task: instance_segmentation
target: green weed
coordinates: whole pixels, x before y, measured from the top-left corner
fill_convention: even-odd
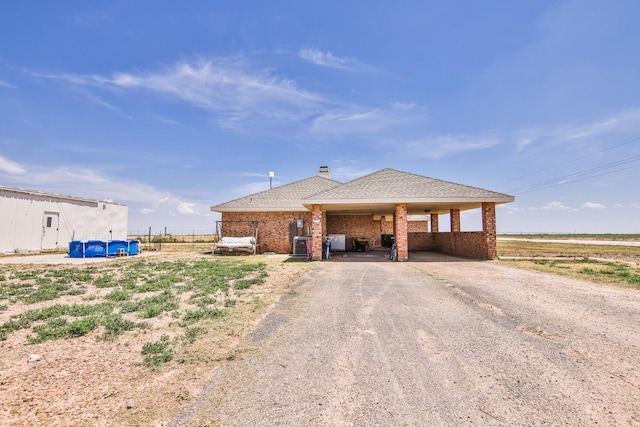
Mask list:
[[[165,334],[161,336],[160,341],[152,342],[148,342],[143,345],[142,354],[144,357],[144,365],[151,368],[156,368],[167,362],[171,361],[173,358],[173,349],[170,347],[169,336]]]
[[[206,309],[191,310],[187,310],[183,317],[183,320],[190,323],[193,323],[203,319],[213,319],[223,317],[226,313],[223,309],[211,308],[204,308]]]
[[[93,285],[98,288],[107,288],[114,287],[118,285],[117,283],[111,275],[103,275],[93,280]]]
[[[117,302],[122,301],[126,301],[130,299],[131,299],[131,297],[130,293],[124,290],[120,289],[116,289],[109,293],[110,294],[105,295],[105,298],[111,301]]]
[[[185,334],[183,340],[183,344],[193,344],[196,340],[197,336],[205,334],[207,331],[207,329],[200,327],[194,327],[192,328],[189,327],[185,328]]]
[[[104,340],[113,340],[119,335],[134,328],[137,325],[133,322],[125,319],[119,314],[110,314],[104,318],[101,322],[105,329],[104,334],[100,337]]]
[[[30,343],[41,343],[53,339],[80,337],[87,334],[95,329],[99,325],[99,320],[98,316],[89,316],[69,322],[64,318],[56,318],[51,320],[45,324],[33,327],[33,330],[37,336],[28,338]]]

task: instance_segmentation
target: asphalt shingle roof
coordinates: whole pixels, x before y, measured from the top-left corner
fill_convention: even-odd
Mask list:
[[[363,177],[351,181],[318,194],[307,197],[304,203],[309,203],[316,200],[331,201],[383,200],[388,199],[392,200],[441,199],[504,199],[511,202],[511,196],[482,189],[387,168]]]
[[[212,211],[264,210],[273,211],[307,211],[301,202],[306,198],[344,184],[337,181],[318,176],[314,176],[309,178],[233,200],[211,207]]]
[[[501,203],[514,201],[512,196],[478,188],[387,168],[363,177],[344,183],[319,176],[309,178],[220,204],[211,207],[211,211],[306,211],[305,205],[320,203],[357,203],[361,201],[405,201],[438,200],[447,201],[458,200],[481,201],[489,200]]]

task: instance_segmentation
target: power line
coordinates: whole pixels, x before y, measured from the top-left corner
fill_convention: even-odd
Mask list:
[[[634,168],[640,165],[634,165],[621,168],[618,167],[631,164],[640,161],[640,155],[626,159],[617,161],[582,171],[528,185],[517,187],[506,192],[511,193],[521,194],[559,186],[584,180],[607,175]],[[598,174],[595,173],[613,168],[619,168]]]
[[[624,168],[600,174],[585,177],[578,179],[558,183],[541,187],[519,192],[518,194],[523,194],[540,190],[557,187],[563,185],[578,182],[597,177],[602,176],[608,175],[637,167],[639,165],[634,165],[636,166],[631,166]]]
[[[640,136],[639,136],[623,142],[619,144],[603,149],[599,151],[582,156],[563,162],[538,170],[534,172],[523,175],[503,181],[497,183],[493,185],[503,184],[519,180],[519,179],[535,175],[558,167],[577,162],[577,161],[592,157],[607,151],[609,151],[636,141],[640,140]]]

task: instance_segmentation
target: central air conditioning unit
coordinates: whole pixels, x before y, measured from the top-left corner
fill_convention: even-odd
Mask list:
[[[308,252],[307,249],[307,240],[311,238],[307,236],[295,236],[293,240],[293,255],[296,256],[306,256]]]

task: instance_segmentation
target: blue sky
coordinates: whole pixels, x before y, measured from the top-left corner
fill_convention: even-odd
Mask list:
[[[269,188],[269,171],[275,171],[274,186],[313,176],[321,165],[329,165],[333,179],[346,181],[387,167],[515,195],[516,202],[498,207],[499,232],[640,233],[640,25],[640,1],[448,1],[350,2],[70,1],[23,1],[0,2],[0,185],[120,202],[129,206],[129,230],[208,230],[216,226],[209,206]],[[479,229],[479,211],[462,213],[462,229]]]

